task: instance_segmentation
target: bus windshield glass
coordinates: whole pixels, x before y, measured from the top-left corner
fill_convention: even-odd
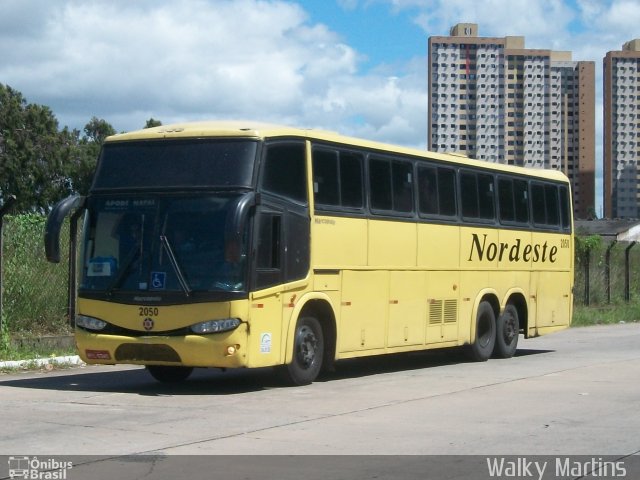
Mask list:
[[[240,195],[212,195],[176,196],[122,196],[94,197],[90,202],[85,234],[85,251],[80,289],[96,293],[131,292],[178,293],[188,296],[193,292],[240,292],[245,290],[245,274],[246,241],[225,239],[227,219],[235,210]]]
[[[94,191],[119,189],[160,188],[200,188],[207,187],[228,188],[251,187],[258,142],[251,140],[202,140],[198,139],[180,140],[155,140],[128,142],[108,142],[103,147],[92,189]]]

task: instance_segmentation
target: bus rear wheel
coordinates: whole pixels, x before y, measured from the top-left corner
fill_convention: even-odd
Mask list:
[[[318,320],[315,317],[307,316],[299,319],[295,328],[294,348],[292,362],[282,368],[282,375],[284,379],[288,384],[298,386],[310,384],[316,379],[322,367],[324,356],[324,338],[322,328]]]
[[[479,362],[488,360],[491,356],[493,352],[496,340],[496,324],[495,313],[491,305],[487,301],[483,301],[479,304],[476,319],[476,333],[474,341],[469,347],[468,351],[471,359]]]
[[[519,332],[519,319],[517,310],[514,305],[509,304],[498,318],[497,323],[497,330],[494,354],[500,358],[510,358],[515,354],[517,347]]]
[[[145,367],[154,379],[162,383],[179,383],[185,381],[190,376],[193,371],[192,367],[171,366],[153,365],[149,365]]]

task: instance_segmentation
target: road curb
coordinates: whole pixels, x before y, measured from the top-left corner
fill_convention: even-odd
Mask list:
[[[0,369],[23,369],[37,367],[52,368],[59,365],[70,366],[81,366],[85,364],[78,355],[71,355],[69,356],[64,356],[41,358],[24,360],[6,361],[0,361]]]

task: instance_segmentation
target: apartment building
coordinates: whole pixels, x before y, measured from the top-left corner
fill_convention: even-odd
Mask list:
[[[603,144],[604,162],[603,170],[604,184],[604,213],[607,218],[638,218],[640,214],[640,177],[638,161],[640,154],[640,38],[625,43],[620,51],[609,51],[603,60],[604,106]]]
[[[479,37],[477,24],[462,23],[452,27],[449,36],[433,36],[429,38],[429,117],[428,127],[429,149],[435,151],[456,151],[477,159],[534,168],[560,169],[571,178],[576,218],[586,218],[593,214],[595,202],[595,62],[572,61],[571,52],[526,49],[523,36]]]

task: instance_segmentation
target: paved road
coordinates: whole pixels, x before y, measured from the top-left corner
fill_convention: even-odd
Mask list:
[[[221,372],[209,370],[198,371],[186,384],[174,388],[156,384],[143,369],[128,367],[87,367],[46,373],[36,372],[0,375],[0,455],[250,454],[351,454],[608,455],[624,456],[640,452],[640,323],[602,327],[576,328],[536,339],[522,340],[516,358],[469,364],[458,351],[438,351],[344,362],[333,375],[306,387],[288,388],[280,386],[270,370]]]

